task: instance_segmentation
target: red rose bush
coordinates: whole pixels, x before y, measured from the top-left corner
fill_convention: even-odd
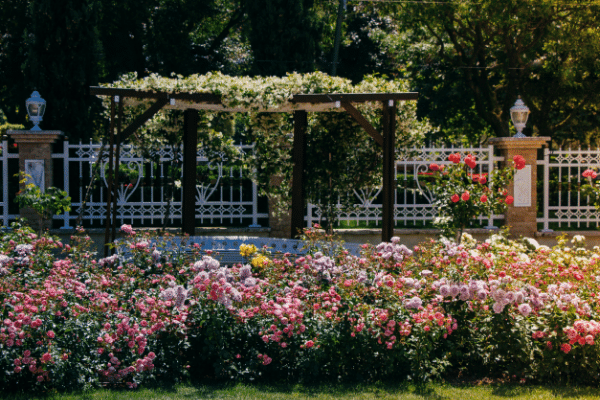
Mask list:
[[[435,223],[442,231],[442,235],[454,239],[459,242],[464,229],[471,225],[474,219],[478,217],[502,214],[508,204],[512,204],[514,200],[512,196],[508,196],[506,188],[513,178],[515,170],[523,169],[525,165],[525,159],[517,154],[513,159],[513,168],[496,169],[487,174],[475,174],[474,170],[477,164],[476,157],[470,154],[466,155],[461,162],[461,153],[453,153],[448,158],[451,164],[446,165],[430,164],[429,169],[434,172],[433,181],[427,185],[434,197],[433,206],[438,213]]]

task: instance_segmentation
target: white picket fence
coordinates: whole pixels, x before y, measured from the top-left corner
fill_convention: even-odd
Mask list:
[[[567,229],[597,229],[600,225],[600,214],[590,202],[588,198],[581,194],[580,187],[588,182],[582,177],[582,173],[589,168],[600,169],[600,150],[566,149],[552,150],[545,148],[543,160],[538,160],[538,165],[542,170],[541,179],[542,187],[538,197],[541,201],[539,205],[543,216],[537,219],[544,231]]]
[[[120,184],[117,193],[117,220],[122,224],[161,226],[167,218],[167,223],[174,224],[181,220],[182,210],[182,187],[174,186],[170,197],[167,186],[169,169],[182,164],[182,149],[162,148],[153,155],[154,161],[147,161],[136,154],[132,146],[126,145],[121,147],[120,162],[128,178],[120,177]],[[244,176],[242,168],[233,168],[223,153],[212,155],[210,160],[204,149],[199,149],[197,155],[198,175],[205,175],[201,185],[197,185],[196,204],[196,217],[200,223],[216,225],[227,223],[245,224],[247,226],[258,226],[259,219],[268,219],[268,212],[259,212],[258,207],[259,202],[257,185],[250,181],[249,176]],[[64,172],[64,189],[72,197],[72,211],[55,219],[63,219],[63,228],[71,228],[80,211],[86,194],[86,189],[94,174],[94,165],[98,160],[101,144],[69,144],[65,142],[62,153],[52,155],[53,159],[62,161]],[[107,167],[108,157],[103,157],[97,169],[97,184],[88,198],[83,218],[92,226],[104,226],[106,211]],[[253,145],[238,145],[238,150],[243,153],[253,151]],[[181,168],[177,178],[181,180]]]
[[[2,141],[2,148],[0,152],[0,166],[2,170],[2,180],[1,184],[2,190],[2,201],[0,202],[1,220],[0,224],[3,226],[8,226],[10,222],[18,217],[18,211],[15,207],[12,214],[9,205],[13,201],[17,188],[10,188],[9,184],[11,181],[11,173],[14,174],[18,173],[18,160],[19,156],[18,153],[9,152],[8,143],[7,141]],[[12,179],[13,183],[18,182],[18,178]]]
[[[585,182],[581,175],[586,168],[600,168],[600,150],[545,150],[542,160],[538,160],[538,188],[539,210],[538,225],[544,230],[558,230],[562,228],[593,229],[600,227],[600,214],[579,191]],[[249,171],[233,168],[222,153],[212,162],[201,148],[197,155],[199,175],[204,174],[203,183],[197,187],[196,204],[196,217],[200,224],[216,226],[231,225],[256,227],[269,225],[265,199],[259,198],[257,185],[250,181]],[[145,161],[136,155],[133,148],[125,145],[121,151],[121,162],[130,172],[130,180],[124,181],[118,191],[117,203],[118,221],[139,226],[158,226],[166,222],[171,225],[180,225],[182,208],[180,188],[174,188],[172,202],[167,201],[166,177],[171,160],[182,160],[181,151],[174,155],[172,149],[164,148],[157,152],[155,162]],[[478,162],[476,173],[489,173],[502,158],[494,156],[494,147],[488,146],[479,148],[431,147],[415,150],[408,159],[398,159],[396,168],[395,219],[399,227],[422,227],[435,218],[436,213],[432,205],[433,198],[425,185],[431,163],[448,164],[448,155],[455,152],[476,155]],[[62,228],[72,228],[77,218],[101,148],[101,144],[71,144],[64,142],[62,152],[53,154],[55,185],[67,191],[72,199],[72,211],[56,217]],[[8,149],[8,141],[3,141],[0,159],[2,196],[0,204],[0,223],[5,227],[19,215],[14,200],[18,188],[13,174],[18,173],[18,155],[14,149]],[[338,219],[348,226],[380,225],[382,206],[379,200],[381,188],[368,191],[354,191],[356,206],[350,210],[339,209]],[[84,225],[91,227],[103,227],[106,211],[106,166],[101,162],[97,183],[88,199],[83,217]],[[323,214],[318,205],[308,204],[305,220],[308,227],[319,221]],[[491,226],[503,216],[495,215],[490,219],[481,216],[479,224]],[[238,145],[239,151],[253,152],[253,145]],[[57,171],[63,169],[62,183]]]
[[[395,179],[397,184],[395,192],[395,209],[394,216],[396,223],[404,227],[422,227],[435,218],[436,214],[433,204],[434,198],[425,183],[430,173],[429,166],[432,162],[441,165],[447,165],[452,163],[448,159],[448,155],[459,152],[462,156],[472,153],[477,159],[477,165],[474,171],[475,174],[485,174],[493,170],[503,158],[494,156],[493,146],[479,148],[451,147],[425,147],[412,151],[409,157],[397,160]],[[382,187],[368,191],[353,191],[356,199],[355,207],[350,210],[342,210],[341,204],[338,204],[338,221],[344,221],[346,226],[364,226],[370,224],[380,227],[382,214],[382,205],[378,198],[381,193]],[[320,221],[323,212],[318,205],[308,204],[307,221],[308,226]],[[502,219],[503,215],[495,215],[488,219],[483,216],[478,219],[482,225],[487,219],[487,226],[493,226],[495,220]]]

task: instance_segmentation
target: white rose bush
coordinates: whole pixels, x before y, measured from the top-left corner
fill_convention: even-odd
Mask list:
[[[133,388],[145,383],[167,384],[205,379],[316,381],[428,380],[464,376],[533,382],[546,380],[598,385],[600,318],[598,298],[600,279],[600,249],[586,249],[583,236],[570,243],[563,237],[555,248],[542,247],[534,240],[511,241],[498,234],[481,243],[464,234],[461,244],[446,239],[432,240],[409,249],[397,238],[377,246],[363,245],[361,256],[354,256],[337,246],[315,246],[321,235],[317,229],[305,230],[309,253],[297,258],[261,252],[261,265],[222,265],[218,253],[192,245],[169,246],[170,236],[151,236],[126,225],[122,228],[125,238],[116,255],[98,260],[89,250],[90,239],[83,231],[73,236],[69,246],[50,236],[39,236],[16,223],[0,240],[0,386],[9,391],[67,390],[90,387]],[[240,250],[248,260],[257,258],[257,251],[245,247]]]

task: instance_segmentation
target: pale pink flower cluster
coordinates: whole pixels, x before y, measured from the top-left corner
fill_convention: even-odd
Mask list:
[[[476,300],[483,301],[486,299],[489,293],[488,287],[484,281],[480,280],[472,280],[468,283],[452,282],[444,278],[432,283],[432,288],[438,290],[441,297],[444,298],[450,297],[454,299],[458,298],[462,301]]]
[[[403,261],[407,257],[413,256],[411,255],[414,253],[403,244],[399,244],[399,237],[393,237],[391,242],[383,242],[377,245],[376,249],[380,256],[384,259],[399,262]]]
[[[132,236],[136,234],[131,225],[123,224],[120,228],[120,230],[124,233],[128,235],[132,235]]]
[[[176,285],[178,286],[168,288],[164,290],[160,294],[161,298],[166,301],[170,301],[174,300],[174,305],[176,308],[180,308],[184,305],[185,300],[188,296],[188,291],[181,285]]]

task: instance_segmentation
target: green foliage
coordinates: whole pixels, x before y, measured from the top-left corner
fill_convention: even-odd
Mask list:
[[[30,91],[37,90],[47,102],[42,128],[65,131],[67,135],[88,139],[92,136],[95,120],[93,116],[99,112],[99,101],[89,95],[89,87],[98,83],[98,56],[100,48],[99,35],[97,24],[100,4],[99,0],[87,0],[83,1],[71,0],[57,2],[49,0],[31,0],[28,5],[31,16],[31,23],[28,47],[28,56],[24,71],[26,85]],[[24,102],[26,98],[10,100]]]
[[[290,107],[289,99],[296,93],[390,93],[408,91],[408,83],[377,76],[369,76],[354,86],[348,79],[332,77],[321,73],[303,74],[290,74],[285,77],[231,77],[218,73],[204,75],[180,76],[169,78],[153,75],[140,80],[134,73],[124,76],[112,87],[184,92],[210,92],[221,96],[222,102],[228,108],[241,108],[248,111],[234,123],[230,114],[204,112],[200,114],[200,139],[202,145],[214,150],[214,154],[225,153],[230,160],[238,159],[253,170],[262,195],[266,195],[278,205],[275,213],[288,210],[291,204],[291,190],[293,134],[293,114],[276,110],[287,111]],[[336,221],[338,211],[337,202],[340,197],[343,207],[351,207],[353,190],[364,189],[371,192],[381,179],[381,150],[354,120],[345,113],[322,112],[311,114],[308,126],[306,160],[308,197],[311,202],[323,205],[329,227]],[[148,155],[159,145],[181,143],[182,114],[175,112],[157,114],[132,140],[135,144],[148,149]],[[418,121],[415,117],[415,103],[407,102],[397,106],[396,142],[398,151],[405,151],[419,144],[422,138],[431,128],[426,121]],[[375,128],[381,131],[381,107],[375,103],[357,107]],[[253,154],[238,155],[232,145],[237,130],[256,145]],[[143,104],[135,108],[126,110],[126,121],[131,120],[145,109]],[[234,125],[240,125],[240,129],[234,129]]]
[[[475,156],[467,155],[462,164],[460,153],[455,153],[448,157],[452,164],[444,165],[431,164],[429,168],[433,171],[432,181],[428,182],[427,186],[434,198],[433,205],[438,214],[434,224],[440,228],[442,236],[455,239],[459,244],[464,230],[468,227],[475,218],[483,215],[489,217],[493,214],[502,214],[506,209],[506,205],[512,203],[513,197],[507,195],[506,187],[513,180],[514,168],[495,169],[488,174],[474,174],[473,170],[476,164]],[[520,169],[524,166],[516,163],[515,167]]]
[[[26,183],[32,177],[23,173],[19,173],[20,183],[26,186],[18,192],[14,202],[18,203],[20,208],[32,208],[38,214],[39,218],[40,234],[41,234],[45,221],[49,220],[54,215],[58,215],[71,209],[71,199],[66,192],[55,187],[49,187],[43,193],[38,186],[32,183]]]
[[[268,75],[283,76],[290,72],[312,72],[315,68],[316,51],[319,41],[318,23],[314,18],[311,8],[313,0],[300,0],[291,2],[286,0],[258,0],[245,2],[250,27],[249,32],[249,39],[253,53],[253,71],[255,75],[270,76]]]
[[[448,124],[443,129],[456,128],[457,134],[464,130],[457,123],[463,122],[474,127],[485,124],[486,135],[477,135],[469,126],[465,129],[479,141],[492,132],[496,136],[511,136],[514,132],[510,122],[509,109],[520,94],[532,111],[526,134],[536,133],[541,136],[550,136],[559,144],[571,137],[584,138],[583,132],[595,137],[599,134],[591,122],[597,120],[598,86],[598,39],[599,35],[597,5],[586,2],[569,4],[546,0],[536,1],[534,6],[525,2],[511,1],[499,2],[487,0],[475,3],[449,0],[428,6],[418,2],[398,5],[394,16],[403,28],[397,42],[400,65],[405,65],[427,100],[422,104],[421,114]],[[461,100],[450,103],[457,94]],[[463,116],[457,121],[452,121],[458,116]]]
[[[23,125],[9,123],[7,118],[5,114],[1,108],[0,111],[0,138],[4,138],[8,130],[15,130],[24,129]]]

